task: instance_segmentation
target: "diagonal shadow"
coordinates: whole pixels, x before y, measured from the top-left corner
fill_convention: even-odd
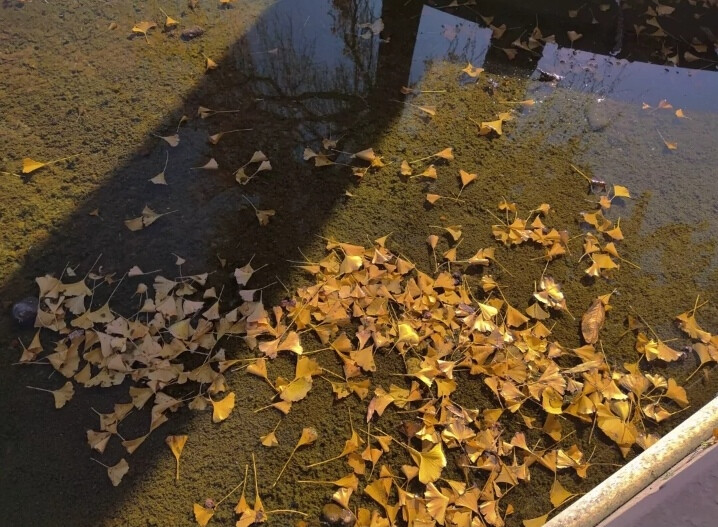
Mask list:
[[[369,0],[334,1],[288,0],[271,4],[217,62],[219,67],[205,75],[183,99],[183,104],[168,111],[155,133],[167,136],[184,114],[192,117],[178,129],[181,144],[173,149],[152,136],[107,176],[104,184],[76,204],[72,214],[55,224],[49,237],[26,252],[21,269],[3,278],[0,296],[5,302],[34,294],[34,278],[49,273],[60,275],[69,261],[84,274],[98,257],[102,272],[121,276],[130,266],[173,271],[173,252],[188,260],[182,272],[198,272],[219,268],[218,257],[228,260],[227,267],[212,278],[222,287],[233,268],[255,255],[255,261],[271,264],[259,278],[267,283],[277,278],[287,283],[289,266],[285,259],[298,257],[297,247],[314,238],[353,180],[344,166],[316,172],[301,159],[304,146],[318,148],[322,137],[348,138],[339,145],[344,150],[366,149],[403,107],[392,100],[406,81],[420,4]],[[97,418],[88,408],[109,411],[127,387],[81,389],[62,411],[54,411],[42,395],[25,389],[25,385],[50,386],[58,382],[56,376],[48,380],[49,368],[10,366],[18,358],[17,332],[4,312],[0,323],[3,345],[0,385],[4,394],[0,403],[0,508],[5,526],[95,525],[110,520],[121,503],[138,499],[140,474],[151,469],[160,450],[164,453],[163,432],[157,433],[130,459],[132,474],[116,489],[112,489],[103,470],[90,461],[91,452],[85,442],[85,430],[97,428]],[[246,186],[237,185],[229,168],[243,165],[260,148],[270,159],[274,170]],[[138,214],[146,203],[159,213],[174,211],[144,231],[130,232],[122,221]],[[260,228],[247,200],[259,207],[278,211],[268,226]],[[379,36],[358,25],[381,18],[385,21],[383,36],[391,36],[391,45],[380,44]],[[229,135],[213,146],[207,143],[207,134],[235,128],[253,128],[252,132]],[[162,166],[168,154],[167,187],[159,188],[146,181]],[[239,111],[202,120],[194,116],[198,106]],[[82,159],[55,173],[63,177],[89,169]],[[212,157],[219,161],[218,172],[188,170]],[[110,446],[101,458],[108,463],[127,454]],[[166,432],[183,430],[190,417],[182,415]],[[163,516],[154,510],[136,524],[158,525],[151,518]],[[130,298],[132,291],[123,284],[116,297]],[[98,295],[106,295],[113,286],[98,287]],[[166,35],[149,35],[149,46]],[[203,20],[188,10],[186,21]],[[129,301],[118,300],[121,308],[134,309]],[[88,215],[99,208],[100,217]],[[23,341],[33,333],[23,332]]]

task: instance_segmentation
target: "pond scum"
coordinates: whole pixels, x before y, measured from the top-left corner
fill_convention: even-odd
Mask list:
[[[542,275],[525,278],[536,283],[530,306],[511,305],[490,270],[498,268],[508,272],[495,256],[495,247],[469,248],[475,255],[463,260],[456,255],[463,238],[461,225],[437,227],[427,240],[436,268],[423,271],[392,250],[391,234],[366,247],[327,239],[324,259],[296,264],[311,280],[269,310],[262,301],[262,288],[252,288],[253,260],[234,271],[242,304],[226,313],[221,309],[221,292],[207,285],[208,273],[183,276],[179,257],[180,276],[171,279],[133,266],[120,281],[136,281],[137,312],[121,315],[113,307],[113,295],[101,307],[93,303],[94,290],[107,280],[92,268],[85,276],[37,277],[40,302],[34,339],[23,349],[20,363],[49,364],[66,379],[60,388],[30,387],[52,393],[56,408],[62,408],[78,388],[130,386],[111,413],[98,413],[97,429],[87,431],[88,446],[101,455],[110,441],[121,441],[129,457],[144,440],[184,405],[191,410],[211,409],[213,424],[229,419],[239,398],[228,388],[227,375],[259,376],[276,393],[260,411],[285,415],[302,403],[316,383],[330,383],[335,400],[355,397],[365,402],[366,423],[351,422],[351,437],[336,438],[335,456],[316,460],[304,469],[331,463],[336,480],[302,480],[292,457],[297,448],[311,449],[318,431],[306,426],[273,485],[291,474],[298,485],[333,485],[332,501],[353,512],[357,526],[501,526],[514,511],[511,489],[531,485],[531,472],[545,469],[554,475],[549,498],[554,508],[522,522],[527,527],[542,526],[551,512],[576,496],[555,478],[560,472],[587,478],[592,455],[572,439],[574,425],[584,424],[614,443],[625,457],[634,446],[646,448],[659,439],[650,426],[689,406],[685,390],[672,378],[642,371],[646,364],[676,361],[684,355],[661,340],[637,312],[628,316],[628,332],[634,333],[639,360],[617,367],[608,363],[600,338],[605,319],[612,316],[610,287],[579,314],[569,313],[561,285],[551,277],[550,263],[582,245],[578,272],[600,281],[633,264],[620,256],[621,226],[604,215],[614,201],[630,199],[629,189],[592,179],[573,166],[587,181],[596,200],[594,211],[582,213],[583,234],[573,238],[559,226],[551,226],[552,207],[546,202],[524,212],[505,200],[498,204],[492,231],[498,245],[534,245],[537,259],[547,262]],[[260,495],[269,482],[258,482],[254,468],[254,500],[250,506],[246,498],[248,466],[243,481],[221,500],[193,504],[195,520],[204,527],[234,491],[243,490],[235,508],[238,527],[266,522],[274,514],[308,515],[303,511],[265,510]],[[359,178],[385,163],[371,148],[355,153],[338,152],[335,141],[325,140],[323,153],[306,150],[304,159],[317,165],[336,164],[341,156]],[[698,300],[692,309],[676,317],[702,364],[718,361],[718,341],[695,322]],[[396,170],[405,178],[437,178],[433,163],[454,164],[451,147],[419,160],[404,160]],[[556,325],[576,325],[578,317],[584,345],[571,349],[552,338]],[[146,434],[124,438],[122,421],[131,413],[150,408]],[[241,167],[236,180],[243,185],[272,164],[258,151],[249,162],[257,164],[250,175]],[[461,192],[476,176],[456,167],[461,187],[455,196],[426,195],[429,204],[447,198],[461,204]],[[294,378],[272,375],[273,361],[284,354],[294,362]],[[130,468],[126,458],[111,466],[102,462],[113,485],[118,486]],[[125,225],[131,230],[146,228],[161,217],[148,208]],[[176,478],[180,479],[180,457],[188,436],[167,436],[166,441],[176,459]],[[240,337],[252,351],[251,357],[229,357],[223,345]],[[510,111],[493,121],[478,123],[480,135],[501,134]],[[477,382],[486,392],[487,406],[460,394]],[[264,448],[276,447],[282,420],[259,440]],[[274,211],[255,210],[260,228],[270,222]],[[441,235],[450,243],[447,252],[435,253]],[[373,382],[379,373],[396,378],[388,384]],[[378,373],[379,363],[392,366],[392,370]],[[479,289],[468,283],[479,272]]]

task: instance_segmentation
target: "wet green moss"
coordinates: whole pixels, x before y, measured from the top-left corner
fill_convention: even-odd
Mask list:
[[[27,30],[25,44],[17,44],[1,88],[8,103],[1,139],[3,170],[16,170],[24,155],[44,160],[82,151],[78,161],[45,169],[27,178],[0,177],[0,265],[4,301],[32,292],[32,278],[46,272],[60,273],[66,263],[87,268],[100,252],[105,269],[121,274],[132,265],[173,273],[174,252],[188,259],[189,272],[215,271],[210,280],[219,288],[229,283],[231,270],[256,254],[256,262],[270,265],[256,276],[264,284],[280,278],[290,291],[307,282],[286,260],[322,258],[324,241],[317,236],[361,244],[391,232],[390,247],[430,272],[435,262],[424,240],[440,226],[463,225],[459,258],[496,244],[490,230],[499,200],[515,201],[524,215],[544,201],[554,209],[545,223],[580,235],[579,212],[591,207],[585,181],[570,168],[571,163],[611,183],[628,184],[636,199],[615,205],[610,217],[621,215],[625,238],[618,250],[642,269],[625,264],[611,280],[585,280],[580,237],[570,242],[571,254],[550,264],[547,271],[563,284],[571,311],[577,320],[596,295],[616,290],[602,339],[609,362],[616,367],[639,358],[623,325],[627,312],[644,316],[664,339],[677,338],[674,348],[686,343],[671,320],[692,305],[697,294],[710,301],[698,317],[708,330],[718,327],[715,293],[708,288],[716,280],[714,217],[697,222],[696,204],[713,192],[709,179],[689,188],[690,175],[709,172],[716,163],[708,152],[715,130],[708,116],[696,116],[682,131],[692,148],[671,157],[656,153],[652,130],[663,116],[634,114],[630,105],[615,103],[612,125],[598,134],[585,125],[585,109],[596,101],[590,95],[554,90],[535,107],[518,110],[501,137],[479,137],[473,120],[490,120],[513,106],[502,102],[532,98],[536,86],[508,68],[483,73],[476,84],[460,84],[460,66],[448,63],[432,64],[420,88],[446,92],[421,95],[411,102],[438,106],[434,119],[392,100],[397,90],[350,102],[331,135],[345,137],[339,147],[350,152],[373,147],[388,165],[357,181],[344,166],[314,169],[298,155],[308,142],[298,132],[302,122],[281,119],[243,87],[227,61],[208,76],[203,73],[204,54],[219,58],[264,6],[253,2],[247,12],[185,11],[181,23],[206,26],[207,35],[192,43],[180,42],[175,35],[151,34],[148,41],[125,38],[133,22],[149,17],[144,7],[56,8],[5,10],[12,27]],[[68,525],[192,525],[191,503],[221,497],[241,479],[253,451],[257,454],[261,496],[269,508],[296,508],[316,514],[330,494],[326,488],[297,484],[292,478],[334,479],[348,472],[339,462],[304,471],[298,467],[336,455],[350,434],[349,415],[358,429],[365,423],[366,404],[353,397],[336,403],[328,383],[318,378],[307,400],[296,405],[278,428],[279,448],[267,451],[258,440],[281,418],[275,411],[257,412],[274,394],[261,380],[240,373],[228,378],[239,400],[233,417],[218,427],[210,424],[210,415],[184,412],[157,432],[130,459],[131,470],[122,486],[114,490],[90,460],[83,430],[97,426],[89,407],[108,412],[124,390],[82,392],[60,413],[22,391],[26,384],[46,383],[47,370],[10,368],[18,353],[14,330],[3,317],[2,431],[2,506],[14,524],[55,525],[58,511],[66,511]],[[527,245],[496,250],[501,267],[490,268],[512,305],[525,308],[544,269],[540,249]],[[566,444],[576,441],[594,464],[586,481],[562,474],[561,481],[574,492],[586,492],[623,462],[617,450],[589,427],[578,426]],[[194,119],[182,129],[182,148],[170,151],[169,189],[156,189],[146,183],[164,164],[164,146],[148,134],[171,132],[183,114],[193,116],[197,105],[231,109],[238,100],[244,110],[236,119],[225,115],[208,122]],[[517,487],[507,499],[517,509],[509,524],[546,512],[552,475],[536,467],[530,485]],[[451,145],[457,159],[437,163],[438,181],[404,180],[397,170],[401,161],[425,157]],[[257,148],[268,153],[275,170],[246,187],[238,188],[229,168],[243,164]],[[688,385],[692,408],[655,429],[663,433],[717,392],[716,375],[692,377]],[[298,451],[291,469],[273,489],[271,485],[304,426],[316,426],[321,436],[315,446]],[[145,231],[128,234],[121,221],[138,214],[146,202],[158,211],[179,210]],[[187,433],[190,437],[182,458],[182,479],[175,484],[172,458],[163,443],[164,434]],[[498,404],[480,384],[465,380],[457,397],[460,402],[483,409]],[[555,317],[554,337],[567,347],[580,345],[578,321],[564,313]],[[391,374],[404,370],[399,356],[379,354],[374,386],[402,382]],[[424,203],[427,191],[447,196],[459,191],[458,168],[480,174],[461,194],[461,205],[442,199],[433,208]],[[206,132],[235,127],[238,122],[257,131],[211,148],[205,144]],[[241,196],[278,211],[269,226],[260,228]],[[681,364],[654,368],[681,381],[697,366],[693,357]],[[217,174],[187,173],[187,167],[201,165],[212,154],[223,166]],[[292,376],[293,360],[284,357],[271,364],[271,376]],[[387,413],[375,425],[393,434],[403,417]],[[131,285],[118,290],[119,307],[132,312]],[[243,357],[250,353],[240,342],[229,341],[228,355]],[[398,466],[407,459],[397,448],[380,461]],[[319,353],[321,363],[336,372],[342,366],[334,356]],[[230,525],[234,514],[223,506],[212,522]],[[59,62],[51,50],[65,45],[71,60]],[[289,293],[278,287],[266,292],[269,304]],[[114,443],[103,458],[118,459],[125,452]],[[128,431],[138,435],[146,424],[139,415]],[[481,272],[471,272],[466,279],[477,287]],[[438,253],[449,249],[448,238],[441,236]],[[510,431],[520,426],[509,418],[505,425]],[[222,269],[216,256],[229,260]],[[105,29],[114,20],[121,29]],[[47,441],[63,433],[63,442]],[[100,217],[86,215],[99,207]]]

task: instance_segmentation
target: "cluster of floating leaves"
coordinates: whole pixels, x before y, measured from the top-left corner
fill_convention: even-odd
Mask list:
[[[183,404],[196,411],[212,406],[212,422],[218,423],[228,418],[235,406],[235,394],[227,389],[224,372],[241,361],[225,359],[225,350],[218,347],[218,341],[226,336],[246,335],[249,327],[267,316],[262,303],[251,300],[252,291],[243,291],[243,298],[250,298],[238,308],[220,316],[218,295],[213,287],[206,287],[207,273],[181,277],[175,280],[158,275],[147,285],[148,274],[133,266],[124,279],[138,281],[135,294],[138,299],[138,311],[127,318],[110,309],[110,299],[101,306],[92,306],[95,289],[109,277],[90,273],[82,279],[69,282],[48,275],[38,278],[40,305],[35,323],[38,330],[20,357],[20,364],[48,364],[66,380],[59,389],[32,388],[52,393],[56,408],[62,408],[74,395],[75,387],[104,388],[128,384],[127,399],[115,404],[112,412],[97,413],[99,420],[97,429],[87,431],[88,446],[102,454],[110,440],[117,437],[130,455]],[[129,414],[144,409],[151,402],[146,433],[133,439],[122,436],[122,423]],[[237,281],[245,284],[254,272],[250,262],[236,271]],[[179,477],[179,455],[184,443],[167,439],[178,460],[177,473]],[[185,395],[179,399],[168,394],[166,389],[182,384]],[[51,347],[41,341],[40,331],[49,331],[56,337]],[[113,484],[119,484],[116,471],[110,474]],[[128,466],[124,458],[121,462],[126,473]],[[178,257],[178,264],[185,262]]]
[[[624,365],[624,372],[613,371],[596,345],[609,308],[610,293],[595,299],[582,318],[585,346],[569,350],[551,338],[551,330],[542,322],[554,311],[565,309],[566,300],[557,282],[543,276],[535,298],[547,309],[538,316],[529,308],[524,311],[507,303],[497,283],[487,275],[483,281],[485,298],[475,300],[467,284],[446,270],[432,278],[389,250],[384,237],[369,248],[330,241],[325,259],[300,266],[316,277],[316,284],[300,289],[289,310],[277,311],[272,340],[257,339],[256,349],[272,360],[282,349],[298,354],[296,378],[289,382],[279,377],[273,385],[280,401],[270,406],[286,412],[309,392],[314,378],[327,372],[337,400],[354,395],[363,400],[371,394],[371,375],[376,369],[375,355],[398,352],[404,359],[411,386],[376,386],[367,406],[367,441],[354,430],[341,453],[326,462],[344,459],[352,473],[331,483],[339,488],[332,498],[345,507],[358,487],[357,477],[364,477],[363,492],[379,504],[384,512],[358,509],[359,525],[391,525],[400,518],[409,523],[472,525],[480,521],[500,527],[512,507],[499,508],[508,490],[531,479],[529,467],[536,462],[553,472],[572,471],[585,478],[591,462],[578,445],[558,446],[565,438],[561,421],[568,419],[594,424],[627,455],[635,444],[645,448],[658,438],[645,431],[644,420],[658,422],[672,414],[666,406],[687,407],[686,392],[672,379],[640,372],[638,362]],[[298,334],[309,331],[343,363],[343,372],[329,372],[299,352]],[[470,382],[478,377],[495,395],[496,408],[464,408],[451,398],[463,382]],[[370,425],[389,408],[416,413],[419,419],[407,421],[403,441]],[[518,416],[527,428],[542,430],[552,442],[528,446],[523,431],[507,437],[501,422],[504,415]],[[655,336],[649,340],[638,328],[637,349],[648,361],[658,358],[667,361],[678,359],[678,352],[655,355],[654,349],[668,347]],[[459,451],[466,482],[442,479],[447,451]],[[405,451],[413,462],[399,467],[382,466],[377,477],[371,478],[379,461],[392,447]],[[572,496],[556,479],[550,495],[555,508]],[[249,372],[270,383],[264,357]],[[483,250],[484,257],[473,260],[487,266],[494,257],[491,250]],[[262,438],[264,446],[276,446],[274,432]],[[344,327],[358,324],[351,338]],[[537,525],[546,520],[544,516],[526,525]],[[479,486],[474,474],[485,473]],[[544,418],[531,416],[538,407]]]
[[[534,297],[536,303],[524,308],[507,303],[498,282],[486,273],[481,280],[480,298],[475,297],[463,275],[441,267],[432,278],[389,249],[386,236],[369,247],[329,241],[326,258],[298,266],[316,279],[314,284],[298,289],[295,297],[268,312],[256,295],[262,290],[246,288],[256,270],[251,261],[234,271],[243,304],[222,315],[216,290],[206,287],[207,274],[171,279],[155,275],[150,286],[144,282],[147,275],[136,267],[127,272],[127,279],[137,279],[138,312],[128,318],[115,313],[108,303],[92,307],[94,273],[72,283],[48,276],[37,278],[41,300],[36,323],[39,332],[21,354],[20,363],[48,364],[66,380],[62,387],[50,391],[59,409],[71,399],[76,387],[111,387],[130,381],[126,401],[116,403],[112,412],[98,414],[98,429],[87,432],[89,446],[100,453],[115,436],[131,455],[149,435],[183,405],[198,411],[211,405],[214,424],[229,418],[235,405],[235,394],[228,390],[224,374],[230,368],[247,360],[247,373],[263,379],[276,393],[264,410],[274,409],[285,415],[308,395],[318,378],[330,383],[336,400],[354,396],[367,401],[365,436],[354,429],[338,456],[308,466],[345,461],[351,473],[326,483],[339,487],[332,498],[346,508],[358,490],[379,504],[381,510],[357,509],[359,525],[390,525],[400,517],[409,523],[472,525],[478,522],[500,527],[513,508],[504,497],[512,487],[529,482],[531,466],[537,463],[555,474],[569,471],[584,479],[592,463],[576,443],[568,445],[563,419],[593,424],[626,455],[635,444],[645,448],[658,439],[646,430],[645,421],[660,422],[688,404],[686,393],[672,378],[640,371],[640,360],[671,362],[681,357],[639,319],[628,320],[640,359],[618,371],[610,368],[600,347],[600,333],[610,306],[610,293],[597,297],[581,318],[584,346],[570,350],[555,340],[544,321],[568,303],[557,281],[541,275]],[[677,317],[681,328],[692,338],[702,365],[718,359],[717,338],[701,328],[694,317],[698,307]],[[515,226],[517,243],[530,241],[552,254],[554,243],[566,248],[561,234],[534,221],[551,210],[545,203],[536,209],[530,227]],[[409,385],[372,386],[372,373],[377,370],[376,355],[397,353],[403,358]],[[478,379],[493,393],[496,407],[479,409],[459,405],[453,397],[463,384]],[[305,354],[301,340],[309,332],[325,347],[313,352],[333,353],[344,367],[335,373]],[[416,418],[405,421],[401,439],[370,425],[378,418],[391,410],[414,413]],[[147,433],[133,439],[121,436],[124,418],[151,403]],[[241,336],[259,356],[248,359],[227,359],[219,341],[230,336]],[[270,378],[267,364],[285,351],[296,357],[294,379]],[[467,259],[445,258],[454,268],[499,265],[490,247]],[[542,431],[550,440],[528,445],[524,431],[507,436],[504,420],[519,418],[526,428]],[[254,508],[247,507],[244,494],[237,507],[240,526],[267,519],[257,493]],[[443,479],[449,450],[457,453],[464,481]],[[298,448],[311,445],[317,438],[316,430],[306,427],[274,483],[278,482]],[[574,495],[555,479],[550,497],[555,508]],[[407,462],[397,468],[379,462],[393,447],[403,451]],[[116,486],[130,467],[124,458],[114,465],[104,465]],[[169,436],[166,440],[176,458],[179,478],[179,458],[187,436]],[[199,525],[206,525],[215,508],[194,505]],[[495,225],[497,240],[511,245],[510,225]],[[50,331],[57,337],[51,350],[42,345],[40,331]],[[265,448],[278,445],[274,429],[260,438]],[[187,395],[177,399],[165,391],[173,385],[183,385]],[[460,226],[444,228],[451,240],[461,240]],[[515,214],[515,205],[502,202],[499,209]],[[625,189],[613,186],[612,197],[629,194]],[[528,526],[541,524],[547,515],[526,522]]]

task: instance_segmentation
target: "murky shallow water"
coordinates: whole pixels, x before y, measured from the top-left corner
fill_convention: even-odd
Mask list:
[[[621,253],[642,268],[623,267],[612,282],[582,283],[577,253],[551,264],[552,273],[563,280],[570,307],[581,313],[595,295],[618,289],[603,341],[611,363],[637,359],[631,339],[623,337],[623,316],[634,308],[665,338],[679,337],[672,317],[692,306],[697,294],[709,301],[699,316],[707,330],[718,327],[715,292],[716,256],[717,73],[622,61],[606,55],[611,48],[612,11],[594,10],[600,24],[580,26],[596,55],[550,45],[508,63],[484,26],[409,2],[236,1],[229,10],[202,2],[194,11],[182,1],[161,6],[181,23],[178,30],[128,38],[132,25],[141,20],[164,20],[161,11],[143,4],[49,4],[37,2],[8,3],[0,10],[4,77],[0,81],[2,170],[17,173],[23,156],[46,160],[82,153],[74,162],[49,167],[23,178],[4,174],[0,178],[0,267],[3,303],[34,293],[34,277],[76,266],[83,275],[98,257],[104,271],[121,275],[133,265],[173,273],[176,253],[187,260],[183,273],[210,271],[218,288],[230,283],[231,271],[254,255],[255,262],[269,265],[256,275],[260,284],[280,279],[291,289],[304,281],[286,261],[323,254],[321,236],[362,244],[392,231],[392,248],[429,271],[434,263],[424,241],[434,225],[462,224],[466,249],[493,245],[490,211],[504,196],[526,210],[546,201],[557,210],[552,222],[579,234],[578,212],[590,206],[584,180],[570,169],[571,162],[591,176],[630,187],[634,199],[611,208],[626,236]],[[266,454],[257,440],[275,425],[277,416],[251,412],[272,397],[271,389],[242,374],[230,379],[239,399],[236,416],[219,426],[209,425],[209,415],[183,411],[130,457],[131,471],[118,489],[112,488],[85,444],[85,430],[97,427],[92,407],[106,412],[124,391],[82,391],[62,410],[54,411],[46,398],[23,387],[50,385],[47,368],[9,366],[18,359],[17,330],[2,316],[1,499],[8,525],[191,525],[191,503],[222,495],[239,481],[252,450],[259,456],[260,480],[272,482],[301,427],[312,424],[321,432],[317,448],[296,454],[301,464],[325,457],[349,434],[345,407],[361,417],[366,406],[352,399],[333,404],[329,386],[316,385],[309,400],[295,406],[278,431],[281,452]],[[352,152],[372,147],[391,165],[358,181],[346,167],[313,168],[301,158],[305,147],[317,148],[324,137],[340,138],[339,149]],[[543,267],[532,248],[497,251],[513,277],[496,272],[513,301],[524,306]],[[261,494],[270,508],[296,507],[314,514],[329,495],[326,489],[300,486],[288,479]],[[452,145],[457,160],[440,168],[436,183],[406,182],[397,176],[399,161],[422,157]],[[540,515],[551,507],[538,487],[551,484],[550,474],[536,470],[531,487],[517,488],[511,500],[518,512],[509,521]],[[532,98],[537,104],[522,110],[500,139],[479,138],[470,119],[488,120],[512,102]],[[260,148],[271,159],[273,170],[242,188],[231,173]],[[456,174],[459,166],[480,176],[462,195],[465,204],[424,205],[426,191],[446,195],[457,191]],[[173,461],[162,441],[170,433],[190,434],[180,482],[173,483]],[[146,203],[159,212],[176,211],[140,233],[127,231],[122,221],[137,216]],[[688,390],[693,409],[716,394],[716,375],[692,378]],[[486,6],[517,38],[534,15]],[[611,464],[592,468],[588,482],[568,481],[572,488],[585,490],[613,471]],[[268,226],[260,228],[243,195],[258,207],[278,211]],[[615,447],[599,444],[594,462],[620,463]],[[579,345],[577,328],[566,325],[555,334],[565,345]],[[487,69],[474,84],[459,72],[467,61]],[[678,119],[672,110],[642,110],[643,101],[654,107],[664,98],[690,118]],[[203,37],[183,43],[178,32],[196,24],[206,29]],[[237,111],[202,120],[195,117],[198,106]],[[206,135],[237,128],[254,129],[226,136],[218,145],[207,144]],[[146,182],[161,170],[168,154],[167,188]],[[541,14],[540,26],[565,28],[569,20]],[[433,120],[400,101],[438,107]],[[696,366],[691,360],[669,370],[680,381]],[[556,83],[538,81],[536,66],[564,77]],[[150,134],[169,135],[178,129],[180,144],[174,149]],[[432,92],[407,99],[399,91],[405,85]],[[126,454],[117,443],[102,458],[111,463]],[[212,524],[232,525],[231,510],[219,511]],[[373,23],[380,16],[386,28],[378,35],[358,25]],[[220,163],[219,171],[195,171],[212,156]],[[281,299],[283,289],[268,290],[267,304]],[[477,406],[486,401],[478,391],[464,395]],[[215,71],[203,72],[207,55],[220,65]],[[278,364],[276,374],[292,372],[290,359]],[[328,468],[311,475],[321,478],[338,476]],[[579,430],[576,439],[587,446],[588,431]],[[116,297],[129,299],[132,289],[120,289]],[[378,372],[376,383],[388,384],[389,376]],[[679,148],[666,150],[660,134]],[[477,8],[461,12],[476,19]],[[183,114],[191,120],[177,129]]]

